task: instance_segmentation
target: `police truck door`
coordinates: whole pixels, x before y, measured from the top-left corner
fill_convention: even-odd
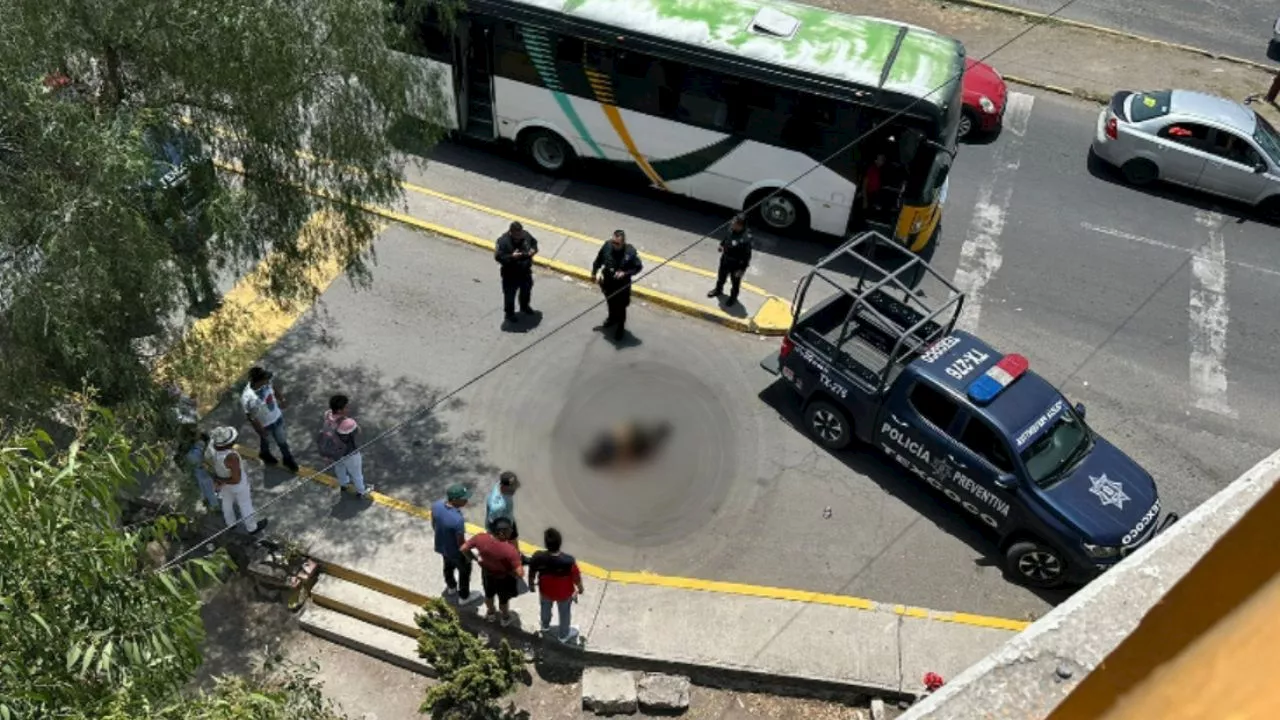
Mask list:
[[[962,418],[951,482],[949,483],[961,497],[960,503],[966,511],[994,530],[1008,528],[1017,481],[1011,452],[1006,441],[983,420],[972,413],[966,418]]]
[[[942,486],[935,477],[935,465],[946,458],[950,451],[946,439],[958,413],[958,406],[955,401],[926,381],[917,378],[913,385],[909,381],[901,383],[893,392],[882,413],[876,440],[881,449],[916,476],[941,490]]]

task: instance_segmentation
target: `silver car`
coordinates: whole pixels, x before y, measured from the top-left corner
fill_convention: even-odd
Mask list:
[[[1151,92],[1117,92],[1099,116],[1091,153],[1120,170],[1126,180],[1133,185],[1144,185],[1161,180],[1254,205],[1269,218],[1280,219],[1280,135],[1263,117],[1240,103],[1199,92],[1176,90]]]

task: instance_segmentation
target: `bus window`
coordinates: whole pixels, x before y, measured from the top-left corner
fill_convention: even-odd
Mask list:
[[[728,104],[722,90],[719,75],[690,66],[683,74],[684,80],[677,110],[677,117],[680,121],[717,129],[727,129],[728,121]]]
[[[616,52],[614,83],[616,98],[619,106],[650,115],[674,114],[678,92],[668,87],[664,63],[644,54],[629,50]]]
[[[451,64],[453,60],[450,34],[444,29],[452,23],[441,18],[438,10],[433,7],[417,7],[412,11],[405,7],[405,0],[397,0],[392,10],[395,21],[405,25],[404,34],[394,44],[393,49],[413,55]],[[408,16],[413,11],[413,18]]]
[[[524,48],[519,29],[514,23],[504,22],[497,25],[494,41],[494,62],[496,75],[517,82],[538,86],[542,83],[536,69]]]

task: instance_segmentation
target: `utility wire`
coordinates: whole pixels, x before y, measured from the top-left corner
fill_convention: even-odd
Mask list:
[[[553,328],[545,334],[507,356],[422,408],[406,419],[390,427],[356,448],[353,452],[358,452],[377,443],[430,413],[436,408],[540,345],[583,317],[593,312],[629,287],[624,287],[596,302]],[[771,199],[887,126],[919,104],[963,77],[963,68],[959,74],[954,75],[922,96],[895,112],[875,126],[839,148],[820,161],[743,210],[742,214],[749,214]],[[1054,10],[1040,18],[980,58],[985,61],[1037,28],[1043,25],[1074,4],[1078,0],[1067,0]],[[340,461],[333,461],[322,468],[307,475],[295,475],[293,485],[255,509],[249,517],[254,517],[287,497],[309,481],[333,468]],[[729,225],[731,220],[722,223],[635,278],[633,282],[646,278],[682,256]],[[157,569],[156,573],[167,571],[207,545],[240,525],[236,523],[211,534]]]

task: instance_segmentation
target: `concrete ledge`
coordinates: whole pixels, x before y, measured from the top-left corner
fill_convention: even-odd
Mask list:
[[[416,640],[330,609],[313,604],[308,605],[299,618],[299,625],[309,632],[330,641],[422,675],[435,678],[435,670],[418,656]]]
[[[1280,480],[1280,451],[1275,452],[1130,557],[1074,595],[999,649],[952,679],[942,689],[908,711],[900,720],[971,720],[991,717],[1044,718],[1136,628],[1146,614],[1200,559],[1220,537]]]

